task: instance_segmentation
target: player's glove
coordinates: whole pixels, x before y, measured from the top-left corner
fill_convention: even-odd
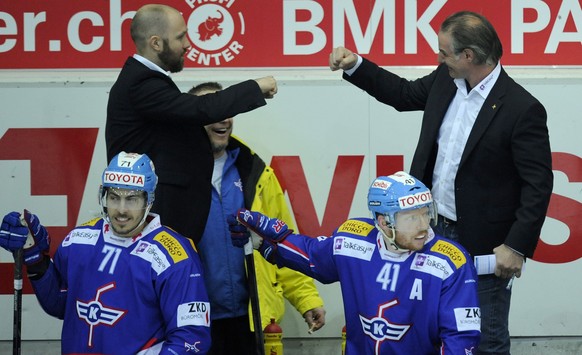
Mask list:
[[[12,252],[24,247],[24,262],[27,266],[35,264],[43,260],[45,255],[48,255],[50,244],[50,237],[45,227],[41,225],[38,217],[27,210],[24,210],[24,220],[27,226],[24,226],[21,222],[21,214],[17,212],[12,212],[4,216],[0,229],[0,246]],[[26,243],[30,232],[32,238]]]
[[[274,218],[270,218],[258,212],[251,211],[243,208],[238,210],[236,217],[239,223],[247,227],[250,231],[255,233],[264,239],[277,243],[281,242],[290,234],[292,234],[293,230],[289,229],[287,225],[281,220]]]
[[[253,235],[256,235],[262,239],[262,243],[258,246],[259,253],[269,262],[274,263],[275,255],[274,255],[277,248],[277,243],[282,242],[287,236],[293,232],[283,221],[275,218],[270,218],[258,212],[254,212],[246,209],[240,209],[237,213],[236,218],[238,222],[250,230]],[[253,243],[256,249],[256,243]]]
[[[13,252],[18,250],[24,247],[26,241],[29,233],[28,228],[20,223],[20,213],[16,212],[10,212],[9,214],[5,215],[2,221],[0,228],[0,246],[8,251]]]
[[[229,215],[227,218],[227,223],[229,224],[229,228],[231,235],[232,244],[236,247],[242,248],[246,246],[250,239],[252,239],[252,245],[253,249],[257,249],[263,256],[267,255],[266,259],[272,263],[274,263],[272,256],[272,252],[276,246],[273,243],[266,241],[263,244],[263,239],[255,233],[250,232],[245,225],[239,223],[235,215]],[[269,249],[268,247],[272,247]]]

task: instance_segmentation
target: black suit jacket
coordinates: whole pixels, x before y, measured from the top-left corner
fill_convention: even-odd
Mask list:
[[[159,179],[152,211],[160,214],[164,225],[171,227],[181,234],[197,242],[201,237],[205,227],[211,200],[211,180],[214,162],[209,140],[204,125],[220,121],[240,113],[249,111],[266,104],[264,97],[257,83],[251,80],[240,83],[212,95],[196,96],[181,92],[169,76],[151,69],[129,56],[109,94],[105,135],[108,161],[121,151],[147,154],[153,160]]]
[[[455,194],[457,218],[457,227],[461,244],[473,255],[492,254],[494,248],[503,243],[529,257],[533,255],[545,217],[553,185],[549,137],[546,123],[547,115],[541,103],[512,79],[503,70],[479,112],[463,152],[455,180]],[[344,75],[345,79],[365,90],[379,101],[392,106],[400,111],[423,110],[424,112],[419,141],[413,159],[410,173],[431,187],[437,148],[437,138],[442,121],[457,89],[445,65],[440,65],[433,73],[410,82],[365,60],[352,76]]]

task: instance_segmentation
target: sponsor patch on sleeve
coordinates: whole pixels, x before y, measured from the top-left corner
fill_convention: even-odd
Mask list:
[[[454,311],[457,328],[458,331],[468,331],[475,330],[480,331],[481,322],[480,307],[467,307],[465,308],[455,308]]]
[[[456,266],[458,268],[466,263],[466,258],[463,252],[457,247],[452,243],[441,240],[439,240],[432,246],[430,250],[437,253],[447,256]]]
[[[178,240],[166,232],[162,231],[156,235],[153,239],[160,243],[167,251],[174,262],[175,263],[179,262],[188,258],[187,252],[183,247]]]
[[[178,327],[191,325],[196,326],[203,326],[210,327],[210,306],[209,302],[200,302],[196,301],[192,302],[184,303],[179,305],[177,311],[177,325]]]
[[[352,234],[358,235],[366,237],[369,233],[374,227],[368,223],[360,221],[354,220],[347,220],[338,228],[338,232],[342,232]]]

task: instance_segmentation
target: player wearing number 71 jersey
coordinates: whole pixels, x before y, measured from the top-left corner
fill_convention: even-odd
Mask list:
[[[100,190],[100,200],[105,218],[95,219],[72,230],[61,243],[52,261],[48,255],[48,234],[36,217],[26,211],[24,216],[35,242],[32,247],[25,247],[24,252],[27,271],[39,303],[48,314],[63,319],[61,346],[63,354],[205,354],[210,346],[210,308],[199,258],[192,241],[161,225],[160,216],[149,212],[153,202],[157,179],[153,164],[146,155],[121,152],[115,156],[103,174],[103,184]],[[29,229],[19,224],[19,213],[13,212],[5,216],[0,231],[0,246],[10,249],[22,248]]]
[[[373,181],[368,194],[368,205],[373,217],[349,219],[336,229],[331,237],[312,238],[292,233],[283,222],[248,210],[240,210],[237,215],[238,225],[231,219],[230,224],[233,239],[248,237],[247,228],[253,233],[253,243],[267,260],[299,271],[324,283],[340,282],[343,299],[346,324],[346,354],[472,354],[477,348],[480,337],[480,312],[477,293],[475,268],[468,253],[458,244],[435,235],[429,225],[436,215],[430,190],[418,180],[402,171],[391,176],[379,177]]]

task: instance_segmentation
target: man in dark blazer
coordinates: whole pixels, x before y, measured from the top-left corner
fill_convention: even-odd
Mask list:
[[[439,66],[431,74],[410,82],[339,46],[330,55],[330,69],[344,69],[343,78],[367,92],[378,100],[400,111],[424,110],[420,136],[411,167],[411,175],[421,179],[432,191],[439,210],[439,222],[434,229],[437,233],[459,241],[473,256],[494,254],[496,258],[494,274],[480,276],[478,281],[482,320],[481,327],[482,336],[478,354],[509,354],[510,346],[508,327],[509,307],[513,277],[519,277],[526,257],[532,258],[545,217],[553,185],[553,178],[546,111],[540,102],[508,76],[499,62],[502,54],[502,45],[492,25],[483,16],[470,12],[461,12],[449,16],[439,30]]]
[[[187,36],[187,28],[183,17],[176,9],[162,5],[145,5],[138,10],[131,23],[131,34],[138,54],[128,58],[109,94],[105,135],[108,161],[120,151],[129,151],[147,154],[154,162],[159,180],[153,211],[163,216],[163,223],[195,241],[199,240],[204,230],[211,201],[211,179],[214,162],[209,140],[204,126],[265,105],[265,98],[272,98],[277,91],[276,80],[271,77],[245,81],[213,94],[198,97],[181,92],[168,74],[178,72],[183,68],[185,55],[191,46]]]

